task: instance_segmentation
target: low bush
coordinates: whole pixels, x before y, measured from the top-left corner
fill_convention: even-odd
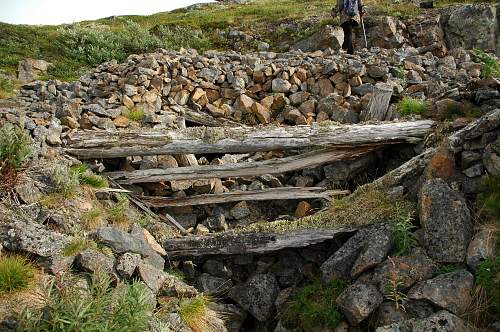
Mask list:
[[[0,257],[0,295],[23,290],[28,288],[34,280],[35,274],[35,268],[25,258],[18,256],[9,256],[5,255]]]
[[[139,122],[143,121],[145,114],[144,110],[143,110],[139,108],[135,108],[131,110],[124,113],[124,116],[128,118],[129,120]]]
[[[419,99],[409,97],[405,97],[400,101],[398,105],[398,109],[401,115],[420,115],[424,113],[428,110],[428,104],[426,101]]]
[[[404,255],[408,253],[417,243],[415,235],[413,234],[413,230],[417,227],[412,224],[413,218],[413,212],[405,207],[403,207],[400,203],[396,203],[394,212],[391,217],[391,221],[392,235],[394,243],[394,255]]]
[[[194,29],[192,27],[176,25],[159,25],[152,29],[153,33],[161,40],[161,46],[166,49],[178,50],[181,48],[191,48],[196,49],[199,51],[204,51],[213,47],[212,43],[204,36],[202,31]]]
[[[28,133],[19,127],[9,124],[8,124],[0,128],[0,188],[10,188],[14,186],[18,179],[18,174],[22,169],[31,155],[32,151],[31,145],[32,141]]]
[[[53,168],[50,178],[52,186],[53,194],[56,194],[56,196],[60,196],[63,198],[71,198],[75,196],[79,189],[80,182],[79,181],[79,177],[77,173],[72,171],[69,167],[63,166]]]
[[[285,328],[293,330],[316,331],[321,330],[334,329],[342,321],[343,316],[336,303],[336,299],[344,289],[346,285],[338,281],[334,280],[327,283],[321,281],[317,281],[298,290],[291,302],[287,304],[280,318]]]
[[[149,320],[153,314],[154,304],[151,300],[151,293],[145,284],[141,282],[135,282],[131,284],[119,284],[116,288],[112,287],[112,278],[103,272],[91,275],[89,289],[83,288],[76,278],[65,275],[54,278],[48,281],[44,288],[43,298],[46,306],[39,310],[26,308],[19,316],[20,330],[29,332],[40,331],[89,332],[110,332],[115,331],[126,332],[147,331]]]
[[[6,77],[2,77],[0,73],[0,99],[5,99],[10,97],[13,95],[16,88],[16,83],[12,80]]]
[[[500,61],[496,58],[480,49],[476,49],[475,48],[474,53],[477,59],[478,60],[483,63],[482,76],[485,77],[500,77]]]
[[[121,226],[125,227],[128,226],[129,222],[127,215],[127,210],[129,207],[129,201],[126,195],[118,195],[117,202],[114,206],[108,209],[106,215],[106,219],[113,224],[117,226]]]

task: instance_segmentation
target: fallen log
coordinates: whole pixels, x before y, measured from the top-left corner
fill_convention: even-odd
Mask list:
[[[280,200],[311,199],[319,198],[328,199],[333,196],[339,196],[348,195],[351,191],[343,190],[331,190],[326,192],[324,188],[316,187],[284,187],[282,188],[275,188],[256,191],[239,191],[220,194],[208,194],[176,198],[165,197],[147,196],[139,198],[148,206],[156,208],[167,207],[176,207],[202,205],[226,203],[232,202],[247,201]]]
[[[268,160],[260,162],[255,162],[235,163],[219,165],[212,165],[193,167],[184,167],[164,169],[155,169],[131,171],[122,171],[106,173],[104,175],[121,184],[150,183],[165,181],[209,179],[216,178],[248,177],[269,174],[278,174],[318,166],[324,164],[341,160],[349,160],[373,151],[377,148],[371,147],[359,147],[349,150],[323,150],[306,153],[300,155],[277,159]]]
[[[229,232],[218,234],[203,236],[177,238],[164,241],[163,247],[168,253],[169,259],[189,258],[225,255],[262,254],[280,250],[286,248],[300,248],[330,240],[340,236],[354,232],[352,229],[339,229],[335,230],[327,229],[306,229],[281,234],[259,233],[247,233]]]
[[[339,147],[374,146],[398,143],[415,143],[421,141],[431,128],[434,123],[431,119],[411,122],[386,122],[379,124],[340,125],[336,124],[314,124],[310,126],[274,127],[250,128],[246,127],[232,128],[220,127],[216,128],[204,127],[195,127],[178,130],[156,131],[118,131],[114,132],[100,131],[77,131],[66,140],[65,151],[81,159],[100,158],[116,158],[130,156],[136,156],[174,154],[238,153],[320,147]]]

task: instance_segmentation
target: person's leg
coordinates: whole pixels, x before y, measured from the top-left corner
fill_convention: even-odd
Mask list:
[[[350,20],[345,22],[341,25],[344,31],[344,42],[342,46],[342,48],[346,50],[348,54],[352,54],[354,53],[353,42],[352,25],[352,21]]]

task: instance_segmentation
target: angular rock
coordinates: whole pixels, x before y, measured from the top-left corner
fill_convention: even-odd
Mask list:
[[[79,254],[76,259],[76,263],[78,264],[80,268],[87,272],[94,273],[98,271],[113,274],[114,258],[108,256],[97,250],[91,249],[87,249]]]
[[[444,310],[438,312],[427,318],[406,320],[406,321],[395,323],[390,325],[377,328],[375,332],[400,332],[404,331],[427,332],[470,332],[471,330],[462,319]]]
[[[225,294],[233,287],[233,283],[230,279],[215,277],[207,273],[203,273],[196,279],[196,287],[200,292],[214,295],[219,294]]]
[[[264,322],[274,315],[274,304],[279,292],[279,288],[278,283],[274,275],[270,274],[256,274],[248,280],[245,284],[234,287],[229,293],[229,297],[235,301],[259,321]]]
[[[468,247],[466,260],[467,264],[471,269],[472,271],[476,271],[480,264],[484,261],[495,256],[495,251],[496,237],[494,229],[482,229],[475,234],[473,238]]]
[[[125,253],[117,258],[116,269],[119,275],[124,278],[129,279],[132,277],[138,265],[141,264],[141,257],[139,254],[129,253]]]
[[[340,307],[341,310],[351,325],[357,325],[371,314],[383,301],[383,296],[374,285],[357,283],[350,286],[342,292],[337,299],[337,303]]]
[[[288,93],[290,90],[292,85],[287,81],[280,78],[277,78],[272,81],[272,91],[276,93]]]
[[[344,33],[342,28],[337,26],[333,27],[328,25],[321,28],[321,30],[314,34],[312,36],[297,43],[291,48],[294,50],[301,50],[305,52],[313,52],[319,50],[325,50],[328,48],[335,50],[340,50],[344,41]]]
[[[230,213],[233,218],[237,220],[240,220],[245,218],[249,216],[251,212],[247,202],[243,201],[236,204],[236,205],[231,208]]]
[[[453,190],[441,179],[435,179],[427,181],[422,187],[419,197],[420,222],[423,228],[424,245],[429,256],[440,262],[464,262],[466,251],[472,236],[472,222],[470,212],[463,196],[459,193]]]
[[[408,298],[419,300],[426,300],[434,304],[455,314],[460,315],[466,311],[471,299],[471,292],[474,282],[474,278],[472,274],[466,270],[461,269],[457,271],[437,276],[437,277],[417,283],[408,293]]]
[[[138,275],[143,282],[148,286],[155,295],[159,292],[163,285],[167,277],[165,272],[147,264],[142,263],[138,265],[137,270]]]

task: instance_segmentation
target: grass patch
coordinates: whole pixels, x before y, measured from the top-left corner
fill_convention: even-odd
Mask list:
[[[488,297],[491,311],[497,314],[500,314],[500,257],[498,254],[497,257],[493,259],[489,259],[481,263],[476,274],[476,281],[478,285],[484,289],[484,291]]]
[[[404,97],[398,104],[398,109],[401,115],[405,116],[406,115],[421,115],[427,111],[429,106],[427,102],[423,100],[418,99],[409,97]]]
[[[440,115],[441,120],[452,120],[458,118],[464,117],[465,118],[478,118],[482,116],[483,114],[480,109],[476,108],[468,108],[464,106],[454,105],[448,105],[448,106],[441,116]]]
[[[58,194],[63,198],[74,198],[79,190],[80,183],[78,174],[72,171],[69,167],[63,166],[59,166],[54,169],[51,174],[50,178],[53,190],[54,193]]]
[[[98,175],[93,173],[84,163],[79,165],[75,165],[71,167],[71,172],[77,176],[78,180],[81,185],[87,185],[91,187],[98,188],[105,188],[109,186],[108,182],[102,177]]]
[[[305,229],[334,229],[355,227],[393,221],[397,215],[407,211],[413,213],[413,208],[410,203],[403,200],[390,200],[382,190],[373,185],[369,184],[358,188],[356,192],[349,196],[339,199],[333,200],[327,210],[322,212],[293,221],[286,221],[280,220],[272,222],[267,222],[257,223],[238,230],[238,232],[254,232],[283,233],[296,230]]]
[[[84,238],[76,237],[72,239],[72,241],[65,246],[62,251],[63,256],[69,257],[71,256],[75,256],[87,249],[96,247],[96,243],[92,241],[86,239]]]
[[[398,203],[396,203],[394,212],[392,218],[391,228],[394,245],[394,255],[398,256],[407,254],[417,243],[416,238],[412,231],[417,228],[412,224],[413,218],[413,211],[406,208],[402,206]]]
[[[475,49],[474,54],[479,61],[483,63],[482,74],[483,77],[496,77],[496,78],[500,77],[500,61],[496,58],[480,49]]]
[[[197,297],[181,299],[179,306],[178,313],[182,320],[195,332],[215,332],[220,329],[215,325],[214,320],[218,318],[216,313],[208,308],[208,305],[212,302],[211,298],[203,294],[196,296]]]
[[[451,273],[456,271],[460,269],[456,265],[450,264],[446,264],[448,265],[443,265],[439,267],[437,271],[433,274],[434,277],[445,274]]]
[[[91,231],[95,230],[102,225],[105,219],[105,211],[101,208],[95,207],[90,210],[83,213],[80,218],[84,225],[86,230],[90,230]]]
[[[129,223],[129,220],[126,213],[129,206],[129,201],[126,195],[118,195],[117,202],[113,207],[109,208],[106,212],[106,219],[113,224],[117,226],[123,227],[127,227]]]
[[[24,257],[5,255],[0,257],[0,295],[24,290],[30,287],[35,277],[35,269]]]
[[[124,113],[124,116],[128,118],[131,121],[141,122],[143,121],[145,117],[145,113],[144,110],[137,108],[136,108]]]
[[[15,91],[18,86],[18,84],[14,81],[6,77],[2,77],[0,73],[0,99],[6,99],[12,97],[15,93]]]
[[[143,282],[135,282],[131,284],[119,284],[116,288],[112,288],[112,278],[105,273],[92,274],[89,289],[84,289],[75,277],[65,275],[50,279],[45,286],[43,296],[46,306],[39,310],[26,308],[19,316],[20,330],[25,331],[43,331],[92,332],[97,331],[108,332],[115,331],[132,332],[148,330],[149,319],[153,316],[154,304],[151,300],[149,291]]]
[[[488,217],[494,220],[498,223],[498,220],[500,220],[500,175],[489,175],[482,180],[480,192],[478,199],[480,210],[483,213]]]
[[[337,298],[345,288],[345,284],[339,281],[334,280],[327,283],[321,281],[317,281],[298,290],[291,302],[287,304],[280,318],[284,326],[288,329],[294,330],[315,331],[333,329],[342,321],[343,316],[336,303]]]
[[[18,181],[19,172],[22,170],[32,153],[32,149],[31,146],[32,140],[28,133],[21,128],[11,124],[7,124],[0,129],[0,189],[12,188]]]

